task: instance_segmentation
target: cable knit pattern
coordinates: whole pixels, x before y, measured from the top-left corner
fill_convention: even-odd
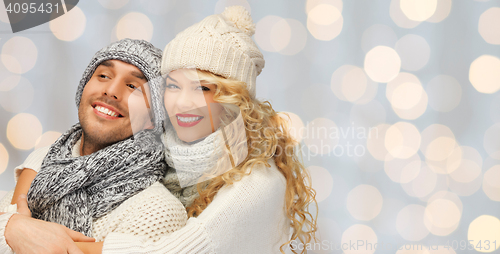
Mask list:
[[[149,187],[128,199],[115,209],[98,219],[93,220],[92,227],[92,237],[100,241],[106,238],[111,232],[126,233],[135,236],[141,236],[150,241],[154,242],[167,235],[181,228],[186,224],[187,216],[184,206],[158,181]],[[47,151],[44,147],[36,150],[29,155],[25,162],[16,168],[29,168],[38,172]],[[0,211],[11,203],[13,193],[13,189],[5,195],[0,202]],[[0,215],[0,232],[4,231],[6,223],[1,225],[2,220],[6,215]],[[9,246],[0,240],[0,250],[3,250]],[[76,143],[74,149],[78,148]],[[2,232],[0,238],[4,237]]]
[[[161,70],[162,75],[166,75],[171,71],[183,68],[194,68],[207,71],[219,75],[223,77],[245,82],[251,95],[255,97],[256,92],[255,87],[256,78],[261,72],[264,67],[265,63],[263,56],[256,45],[250,37],[253,32],[253,22],[249,13],[241,6],[227,7],[223,14],[212,15],[193,25],[177,35],[165,48],[163,54]]]
[[[270,167],[260,165],[253,168],[252,173],[231,185],[225,186],[220,189],[213,201],[197,218],[190,218],[186,226],[170,235],[161,237],[156,243],[144,238],[114,233],[110,233],[104,242],[103,254],[125,253],[164,254],[176,253],[205,254],[213,253],[226,254],[236,253],[241,254],[272,254],[279,253],[279,247],[290,239],[290,223],[286,216],[284,208],[285,202],[286,181],[272,160],[268,160]]]

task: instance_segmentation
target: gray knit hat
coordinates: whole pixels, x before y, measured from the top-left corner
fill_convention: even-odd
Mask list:
[[[91,78],[98,66],[103,62],[107,60],[119,60],[134,65],[143,73],[147,80],[150,88],[152,109],[154,120],[154,131],[158,133],[162,132],[162,119],[165,119],[160,92],[163,80],[160,73],[162,51],[154,46],[150,43],[144,40],[138,40],[126,38],[113,43],[102,49],[96,53],[87,67],[83,75],[78,87],[75,98],[77,107],[79,107],[80,101],[84,87]]]

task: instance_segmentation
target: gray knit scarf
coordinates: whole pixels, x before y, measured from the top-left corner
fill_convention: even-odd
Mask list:
[[[166,170],[166,166],[161,146],[155,139],[153,134],[147,130],[86,156],[72,157],[72,149],[83,133],[80,124],[76,124],[70,130],[65,133],[51,146],[47,155],[44,159],[40,170],[33,181],[28,193],[28,204],[34,218],[57,223],[89,236],[92,234],[92,221],[103,216],[118,206],[127,199],[159,180]]]

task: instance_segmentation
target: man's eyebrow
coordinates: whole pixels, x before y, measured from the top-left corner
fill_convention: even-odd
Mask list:
[[[135,71],[133,71],[132,70],[131,75],[140,79],[147,80],[145,76],[144,77],[143,73]]]
[[[100,65],[103,65],[107,67],[114,67],[113,61],[112,63],[110,60],[105,60],[107,61],[103,61]]]

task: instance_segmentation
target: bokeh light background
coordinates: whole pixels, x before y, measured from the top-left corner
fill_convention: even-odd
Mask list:
[[[500,94],[500,0],[361,0],[255,1],[233,0],[206,1],[168,0],[84,0],[62,17],[31,29],[12,35],[4,7],[0,4],[0,197],[14,187],[13,168],[21,163],[33,149],[48,145],[78,120],[74,96],[79,79],[94,53],[111,42],[125,37],[146,39],[161,49],[180,31],[209,15],[222,12],[225,6],[241,4],[251,12],[257,28],[254,38],[264,54],[267,64],[257,82],[257,97],[269,100],[276,110],[289,113],[293,134],[299,141],[304,162],[311,174],[319,205],[319,238],[327,245],[315,246],[313,253],[424,253],[433,254],[491,252],[500,246]],[[386,249],[364,248],[337,250],[331,247],[360,240],[386,245]],[[412,246],[442,246],[435,250],[395,250],[405,244]],[[485,250],[486,239],[490,241],[490,250]],[[465,244],[469,240],[473,240],[474,248]]]

